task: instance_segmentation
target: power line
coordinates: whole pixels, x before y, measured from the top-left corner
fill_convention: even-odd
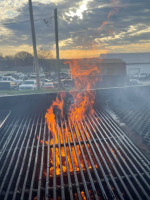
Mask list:
[[[44,15],[42,14],[36,14],[33,16],[38,17],[42,17]],[[24,17],[29,17],[29,14],[23,14]],[[18,17],[18,15],[14,15],[16,14],[12,15],[10,16],[12,17]],[[8,14],[0,14],[0,16],[6,16]],[[49,15],[49,13],[44,13],[45,15]]]
[[[9,23],[4,23],[0,24],[1,25],[6,26],[15,24],[22,23],[30,22],[30,20],[23,20],[21,21],[17,21]],[[44,20],[48,20],[49,18],[49,20],[53,19],[53,16],[48,18],[47,17],[35,19],[34,21],[36,22],[37,21],[41,21],[39,20],[43,21],[42,20],[46,23]]]

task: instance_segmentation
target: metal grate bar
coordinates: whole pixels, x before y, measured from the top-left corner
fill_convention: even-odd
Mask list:
[[[27,149],[26,147],[24,154],[23,160],[22,161],[22,165],[21,165],[18,177],[15,187],[13,196],[13,200],[17,199],[16,198],[17,192],[19,185],[22,173],[23,173],[23,168],[25,164],[25,160],[27,153]],[[28,132],[29,136],[27,143],[27,148],[29,144],[29,142],[32,134],[33,128],[33,124],[32,126],[29,133]],[[30,124],[30,122],[28,125],[29,128]],[[31,158],[31,157],[30,155],[29,162]]]
[[[81,144],[84,144],[85,141],[85,143],[89,144],[89,142],[89,140],[85,140],[84,139],[84,143],[83,141],[80,141]],[[15,147],[11,149],[11,152],[16,150],[20,150],[19,146],[18,148]],[[31,149],[33,147],[29,146],[28,147],[26,146],[21,147],[24,149],[29,148],[27,149]],[[0,151],[0,154],[2,152],[6,152],[10,150],[9,148],[4,149],[6,150]],[[116,139],[120,136],[116,137],[108,137],[111,139],[117,138]],[[53,148],[53,144],[50,144],[50,149],[52,149]],[[65,145],[62,143],[60,143],[60,146],[62,147]],[[68,143],[65,143],[66,147],[70,146],[69,145]],[[72,146],[74,146],[74,145],[71,141],[70,145]],[[80,145],[79,144],[76,140],[75,144],[76,142],[76,145]],[[35,145],[34,144],[33,148],[36,148],[38,147]],[[93,143],[94,143],[93,139],[92,141],[91,139],[90,142]],[[58,147],[58,144],[55,144],[55,147]],[[40,147],[44,146],[42,145],[44,144],[40,145],[38,146]],[[103,138],[100,138],[101,141],[103,141]],[[98,142],[98,139],[95,139],[96,142]],[[44,147],[47,147],[47,144],[45,144]],[[109,139],[105,137],[105,140],[107,140]]]
[[[73,157],[71,149],[71,146],[68,133],[68,128],[66,124],[66,120],[64,123],[65,124],[65,128],[67,135],[67,140],[69,147],[69,151],[71,159],[72,166],[73,168],[73,172],[75,179],[75,183],[77,191],[78,199],[81,200],[81,196],[79,188],[79,184],[76,171],[75,169],[74,160],[73,162]]]
[[[16,163],[15,162],[15,167],[12,174],[11,178],[9,182],[9,184],[7,188],[6,194],[4,200],[7,200],[10,189],[11,186],[16,172],[20,158],[21,157],[22,149],[23,145],[25,141],[25,139],[27,136],[28,131],[29,127],[30,122],[31,124],[31,119],[28,124],[27,129],[26,131],[23,139],[22,142],[19,152]],[[23,128],[21,132],[20,137],[21,139],[21,135],[24,133],[24,129],[25,127],[27,122],[25,122]],[[13,159],[16,152],[15,150],[13,153],[13,155],[11,159]],[[8,167],[8,173],[10,169]],[[19,139],[18,142],[19,144]]]
[[[115,172],[122,185],[123,186],[127,196],[130,198],[128,199],[133,199],[129,191],[123,181],[116,167],[113,163],[113,161],[109,155],[107,151],[106,146],[108,146],[108,144],[106,140],[104,144],[103,144],[99,138],[100,145],[105,153],[105,154],[107,157],[111,166]],[[103,160],[103,162],[104,162],[107,169],[109,173],[112,178],[112,180],[115,186],[116,184],[115,182],[110,168],[107,167],[107,164],[104,157],[103,156],[101,150],[100,151],[99,146],[97,146],[98,151],[100,155]],[[98,137],[97,133],[94,127],[93,128],[94,122],[93,125],[90,123],[89,123],[93,129],[95,133],[97,136]],[[117,188],[119,187],[116,187],[117,192],[118,191],[120,199],[121,197],[122,199],[122,194],[119,193],[121,193]],[[100,131],[99,134],[100,132],[103,138],[103,135]],[[87,118],[89,122],[90,122],[88,118]],[[112,157],[114,156],[112,153]],[[92,123],[93,118],[91,121]]]
[[[126,158],[130,161],[130,163],[137,173],[140,173],[137,167],[135,167],[137,166],[133,164],[133,161],[134,160],[138,165],[144,172],[147,176],[149,176],[147,171],[145,169],[141,164],[141,158],[139,162],[138,158],[140,157],[136,154],[136,158],[133,154],[130,154],[131,158],[133,159],[132,162],[131,160],[126,153],[127,152],[129,152],[129,148],[128,150],[127,145],[124,144],[127,143],[126,139],[128,137],[126,137],[124,138],[123,139],[123,140],[120,140],[120,138],[118,138],[119,140],[122,144],[121,146],[116,139],[115,137],[114,139],[119,147],[121,148],[124,154],[125,156],[126,154]],[[112,124],[109,124],[109,121],[105,113],[101,112],[101,116],[99,112],[98,114],[105,119],[107,123],[107,127],[111,130],[112,130],[113,126]],[[146,182],[145,181],[146,180],[142,178],[144,177],[141,177],[142,179],[148,187],[150,185]],[[122,147],[124,147],[126,150],[126,152],[124,151]],[[116,131],[114,131],[115,136],[116,135]],[[124,139],[125,143],[123,142]],[[130,148],[129,144],[128,145]]]
[[[99,152],[100,157],[101,157],[105,167],[106,167],[107,170],[111,178],[111,179],[115,186],[120,197],[120,199],[123,199],[123,197],[120,190],[119,191],[119,187],[118,187],[116,182],[115,181],[111,171],[101,152],[97,143],[94,138],[93,134],[92,134],[90,129],[86,121],[84,120],[85,123],[89,131],[90,135],[95,143],[95,147],[96,147],[98,152]],[[110,187],[110,192],[112,192],[112,190],[108,179],[105,174],[100,162],[98,157],[94,149],[94,147],[92,143],[90,143],[90,148],[91,146],[94,155],[98,164],[100,169],[101,169],[102,173],[103,173],[104,179],[106,182],[108,186],[109,189]],[[104,151],[104,147],[102,142],[100,138],[99,140],[100,144]],[[111,161],[109,156],[106,151],[106,154],[109,160]],[[81,123],[84,130],[85,128],[82,122]],[[98,178],[98,182],[100,182],[99,180],[99,176]],[[87,135],[86,131],[85,129],[85,132]],[[92,125],[91,126],[92,128]]]
[[[74,147],[76,155],[78,162],[79,167],[82,179],[84,187],[85,193],[87,199],[90,199],[90,196],[89,195],[87,186],[84,174],[82,169],[81,164],[77,150],[74,137],[73,132],[71,125],[70,120],[68,120],[69,124],[69,126],[72,138],[74,145]]]
[[[116,146],[115,147],[114,143],[112,143],[111,139],[110,142],[112,145],[116,153],[120,159],[124,164],[130,173],[132,175],[135,181],[140,188],[143,193],[147,199],[148,197],[148,195],[145,190],[142,186],[138,179],[134,176],[133,176],[133,172],[132,170],[134,169],[130,168],[130,166],[131,165],[127,164],[127,160],[130,160],[129,157],[122,148],[117,141],[116,139],[115,141],[117,145],[117,147],[119,147],[121,151],[122,149],[123,155],[126,155],[126,162],[125,160],[122,156],[122,154],[120,153],[118,153]],[[136,165],[132,165],[134,164],[130,162],[130,163],[135,170],[136,168],[136,170],[140,177],[141,173],[140,175],[138,171],[135,166]],[[102,120],[101,122],[104,126],[106,129],[108,133],[109,131],[109,130],[103,122]],[[136,190],[134,190],[139,198],[140,197],[140,193],[138,196],[138,191]],[[99,122],[99,126],[101,127],[101,125]],[[141,178],[143,179],[142,175]],[[133,188],[135,188],[134,186]],[[141,198],[142,200],[142,197]]]
[[[50,163],[49,165],[50,161],[50,132],[48,129],[48,140],[47,155],[47,161],[46,176],[46,180],[45,189],[46,187],[45,196],[45,200],[48,200],[49,196],[49,192],[48,188],[49,186],[49,173]]]
[[[131,150],[133,159],[135,158],[135,155],[139,160],[139,162],[143,161],[144,162],[144,166],[146,166],[147,170],[149,170],[150,162],[141,152],[133,143],[124,133],[114,121],[107,113],[107,112],[103,110],[104,115],[103,115],[107,121],[108,125],[109,123],[119,135],[121,139],[122,138],[123,139],[123,143],[124,143],[124,141],[127,146],[127,148]],[[146,170],[143,168],[145,174],[146,172],[146,175],[148,175]]]
[[[112,109],[121,120],[121,121],[126,123],[134,133],[136,133],[140,136],[141,136],[143,140],[142,142],[149,150],[150,138],[150,125],[149,127],[150,122],[149,117],[150,119],[150,108],[149,104],[145,103],[145,100],[140,100],[139,102],[135,101],[136,103],[134,104],[130,101],[127,99],[126,101],[122,101],[122,103],[119,103],[116,109],[116,104],[115,107],[114,105]],[[128,109],[124,109],[127,107],[128,107]],[[128,111],[129,109],[130,111],[130,112]]]
[[[76,189],[76,184],[74,183],[72,183],[72,188],[75,189]],[[119,181],[119,177],[115,176],[117,177],[113,177],[117,183],[118,179]],[[83,187],[83,182],[79,182],[79,187]],[[112,180],[110,176],[108,174],[107,176],[108,180],[111,181]],[[90,181],[85,182],[87,183],[87,186],[90,186],[91,185]],[[61,188],[61,186],[59,185],[57,185],[57,190],[60,190]],[[51,192],[53,189],[53,187],[48,187],[49,191]],[[120,176],[122,180],[126,179],[126,177],[124,176]],[[97,179],[93,179],[93,181],[96,185],[97,183]],[[68,185],[64,185],[66,190],[67,188],[68,190]],[[40,188],[42,189],[40,190],[45,191],[45,188],[43,187]],[[105,183],[105,179],[101,179],[102,184],[104,181]],[[130,178],[132,178],[132,175],[126,175]],[[138,174],[134,174],[134,176],[138,177],[139,175]],[[39,190],[36,189],[32,189],[36,192]],[[26,190],[26,192],[29,192],[29,190]],[[143,175],[144,175],[144,173],[140,173]],[[121,195],[122,197],[122,194]]]
[[[94,155],[99,166],[99,167],[101,170],[107,185],[110,193],[111,194],[111,198],[114,199],[115,197],[114,193],[113,192],[109,182],[107,178],[106,179],[106,175],[97,156],[93,146],[91,142],[90,144],[90,148],[91,148]],[[93,169],[97,178],[99,179],[97,180],[100,185],[101,182],[99,177],[95,168],[95,167],[94,165]],[[86,134],[86,136],[89,140],[88,134],[87,136],[87,131],[85,130],[85,126],[84,126],[82,121],[81,120],[81,124],[85,134]],[[100,187],[100,188],[104,190],[103,186],[102,185],[101,183]],[[94,161],[91,161],[92,166],[94,163]],[[84,140],[82,134],[81,135],[81,136],[84,142]],[[91,133],[91,131],[89,128],[89,132]],[[93,137],[92,133],[90,136]],[[93,138],[92,138],[93,140],[95,139]],[[97,146],[97,144],[94,145]],[[89,155],[90,157],[90,154]],[[102,157],[103,159],[103,156]]]
[[[66,199],[65,198],[64,187],[64,182],[63,173],[62,166],[61,151],[60,139],[60,135],[59,130],[60,132],[59,127],[57,123],[57,129],[56,133],[57,131],[58,145],[59,154],[60,168],[61,182],[61,196],[62,200]]]
[[[0,110],[0,130],[4,124],[9,117],[11,113],[11,110]]]
[[[41,183],[42,179],[43,165],[44,161],[43,163],[44,155],[44,147],[46,132],[46,123],[45,121],[44,128],[43,138],[42,151],[41,157],[40,170],[38,184],[38,189],[37,200],[40,200],[41,198],[40,191],[41,193]]]
[[[12,130],[11,127],[8,128],[6,132],[4,132],[4,136],[0,142],[0,144],[2,147],[0,157],[0,161],[2,157],[4,152],[7,148],[7,147],[11,140],[13,140],[15,142],[14,138],[13,137],[14,132],[16,129],[16,124],[15,122],[15,126],[13,126]],[[11,147],[9,147],[9,150],[12,149],[13,143],[11,143]],[[7,137],[7,132],[9,134]],[[6,139],[5,137],[6,134]],[[12,123],[14,123],[13,121]]]
[[[56,160],[55,150],[56,152],[55,147],[55,133],[53,133],[53,199],[56,200],[56,196],[57,198],[56,193],[56,165],[55,158]],[[53,127],[54,129],[54,125],[53,123]]]
[[[126,174],[125,170],[121,164],[119,159],[114,154],[110,149],[110,146],[107,140],[106,143],[105,143],[107,147],[108,148],[110,153],[111,153],[111,155],[115,161],[118,165],[118,166],[123,174],[124,174],[124,177],[125,175],[127,179],[129,184],[130,184],[130,186],[136,195],[138,199],[142,199],[141,198],[135,187],[132,183],[128,176],[127,177],[127,172]],[[98,124],[97,126],[96,122],[93,121],[93,118],[92,120],[98,132],[101,132],[99,128],[99,126],[106,135],[106,132],[101,125],[100,123],[98,128]],[[113,143],[112,145],[111,139],[109,142],[111,143],[113,148],[114,148]]]
[[[37,145],[35,158],[33,171],[32,178],[30,186],[29,200],[33,199],[32,198],[32,191],[34,182],[36,169],[37,165],[37,161],[38,157],[39,147],[40,139],[42,131],[42,117],[41,119],[41,123],[39,132],[39,136]],[[35,133],[36,135],[36,132]],[[23,198],[23,195],[22,196]]]
[[[14,151],[12,157],[11,155],[11,159],[7,168],[7,170],[4,177],[0,187],[0,193],[1,193],[5,183],[8,175],[9,173],[10,168],[13,162],[16,151]],[[25,125],[24,126],[22,130],[21,129],[22,128],[22,124],[24,120],[23,119],[18,130],[17,131],[16,136],[12,143],[12,147],[17,137],[18,136],[19,136],[18,139],[16,146],[18,146],[20,139],[21,141],[21,136],[22,136]],[[6,166],[6,162],[8,161],[10,155],[10,151],[7,152],[9,153],[7,153],[5,161],[4,161],[0,171],[0,176],[2,176],[3,171]],[[21,132],[19,131],[21,130]]]
[[[71,177],[69,169],[68,159],[67,156],[66,146],[64,132],[62,122],[61,123],[61,129],[63,140],[65,155],[67,170],[68,181],[69,187],[68,188],[70,196],[70,200],[73,200],[73,195],[72,188]]]
[[[31,163],[33,149],[32,147],[29,155],[29,159],[27,167],[25,174],[25,178],[23,184],[23,188],[22,186],[23,190],[22,188],[21,199],[23,199],[24,198],[24,194],[26,186],[27,179],[29,171],[29,170]],[[33,139],[32,144],[33,146],[35,138],[37,127],[36,125],[35,133]],[[25,163],[25,159],[24,160],[23,164],[22,162],[21,174],[23,172],[22,169],[23,171],[23,167]],[[33,130],[33,123],[32,125],[32,129],[31,127],[30,136],[32,134]],[[26,149],[24,157],[25,158],[26,158],[27,154],[27,149]],[[29,139],[30,139],[29,137],[27,145],[28,143],[29,145]],[[14,196],[13,197],[14,199]]]
[[[86,168],[89,178],[92,188],[94,194],[93,194],[96,200],[97,198],[98,200],[98,195],[93,181],[92,176],[89,169],[85,156],[85,153],[83,152],[83,148],[80,142],[78,134],[79,132],[79,130],[77,134],[77,127],[73,121],[72,123],[73,125],[75,130],[76,136],[78,140],[80,149],[81,151],[85,166],[86,166]],[[88,155],[92,165],[93,169],[95,169],[95,166],[93,162],[89,153],[89,151],[87,151]],[[81,134],[80,134],[83,139],[83,136],[81,132],[81,128],[80,130],[79,125],[77,122],[78,128],[79,129]],[[85,145],[86,150],[87,150],[87,146]],[[84,142],[84,139],[83,140]],[[103,191],[104,193],[104,190]]]
[[[140,182],[134,175],[134,178],[137,184],[140,188],[142,191],[144,195],[145,193],[146,198],[148,198],[148,194],[146,193],[145,188],[144,188],[146,186],[148,188],[149,188],[149,184],[143,177],[137,168],[134,162],[134,165],[133,163],[129,157],[130,152],[128,150],[124,145],[123,142],[121,146],[116,139],[114,139],[117,145],[122,152],[124,154],[118,154],[118,156],[120,156],[122,160],[125,164],[127,168],[130,172],[132,174],[133,174],[132,170],[134,169],[135,170],[137,174],[139,174],[140,177],[144,184],[146,185],[143,187],[141,184],[141,180]],[[106,126],[103,122],[100,123],[104,124],[104,125],[108,133],[109,131],[108,127],[107,129],[108,126],[110,129],[111,130],[112,130],[112,126],[109,126],[109,125],[107,122],[107,128]],[[126,163],[125,162],[122,156],[120,155],[125,155],[126,157],[126,161],[129,161],[130,165]],[[139,164],[138,160],[134,158],[135,162]],[[116,150],[116,146],[112,143],[112,144]],[[127,150],[125,152],[122,147],[123,147]],[[132,166],[132,169],[129,167]],[[115,130],[113,133],[115,134]],[[117,149],[116,152],[117,153],[118,153]],[[126,152],[128,152],[128,156],[127,154]],[[103,116],[101,115],[100,115],[101,117]],[[132,155],[131,157],[133,158]]]

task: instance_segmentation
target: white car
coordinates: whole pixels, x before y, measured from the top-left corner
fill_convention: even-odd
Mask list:
[[[1,80],[1,81],[5,82],[9,82],[11,86],[11,88],[17,89],[19,85],[24,81],[19,79],[14,79],[13,77],[9,76],[3,76]]]
[[[141,82],[139,80],[135,79],[130,79],[130,84],[133,85],[140,85]]]
[[[24,81],[21,79],[16,79],[10,76],[3,76],[2,79],[4,81],[9,81],[20,84],[21,83]]]
[[[27,89],[33,90],[37,89],[37,87],[36,80],[27,80],[22,83],[24,84],[19,85],[19,90],[29,90]]]
[[[18,80],[19,79],[25,80],[24,79],[28,76],[22,73],[17,73]]]

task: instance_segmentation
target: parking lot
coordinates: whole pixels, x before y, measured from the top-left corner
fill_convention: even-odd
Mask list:
[[[28,93],[47,92],[54,92],[58,91],[59,87],[58,89],[58,77],[56,73],[41,73],[40,76],[40,89],[37,89],[36,73],[26,73],[14,72],[12,73],[8,72],[10,73],[5,73],[5,75],[0,76],[0,95],[11,94],[24,94]],[[61,86],[60,86],[62,90],[73,88],[74,84],[73,80],[71,80],[70,75],[66,73],[60,73],[60,80]]]

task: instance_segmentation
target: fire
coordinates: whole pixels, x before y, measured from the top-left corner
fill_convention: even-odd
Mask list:
[[[82,60],[73,60],[65,62],[65,64],[69,64],[71,71],[72,78],[75,84],[74,90],[69,92],[73,99],[73,103],[71,104],[67,114],[67,118],[70,123],[70,129],[68,122],[66,130],[64,122],[65,121],[64,110],[65,99],[66,93],[59,93],[55,100],[52,104],[45,115],[46,121],[52,137],[50,144],[57,144],[58,146],[64,143],[72,143],[78,141],[78,139],[83,142],[82,137],[86,140],[86,136],[85,135],[81,136],[79,129],[81,130],[81,126],[77,125],[76,121],[80,122],[85,117],[87,113],[94,114],[93,106],[95,99],[95,85],[98,79],[98,74],[100,74],[100,68],[98,68],[96,64],[93,63],[88,59],[84,61]],[[67,173],[66,161],[67,160],[70,172],[73,172],[73,165],[75,166],[75,170],[79,172],[79,167],[78,163],[77,154],[81,164],[82,169],[85,170],[85,165],[82,156],[81,150],[79,145],[76,145],[76,150],[74,146],[71,146],[71,153],[68,146],[64,149],[64,147],[61,147],[61,151],[59,153],[59,148],[55,146],[55,149],[51,148],[50,153],[50,176],[54,175],[53,174],[53,164],[55,159],[56,175],[59,175],[61,173],[60,168],[60,164],[62,167],[63,173]],[[88,157],[86,157],[87,164],[90,170],[92,167]],[[90,140],[90,135],[86,129],[86,134]],[[82,145],[83,151],[85,151],[84,145]],[[65,149],[67,154],[67,158],[65,157]],[[96,62],[101,62],[98,58]],[[45,142],[46,146],[48,143],[46,140]],[[73,159],[73,164],[71,158],[71,154]],[[96,162],[95,164],[96,168],[97,166]],[[43,141],[40,142],[43,143]],[[71,131],[72,128],[72,133]]]
[[[110,17],[117,13],[118,12],[118,8],[117,7],[119,3],[119,1],[117,0],[110,0],[110,4],[113,9],[110,10],[107,16],[107,20],[103,22],[102,23],[100,27],[98,27],[98,31],[101,31],[105,26],[109,24]],[[111,31],[112,33],[112,30],[108,31],[110,32]]]
[[[100,69],[93,63],[89,63],[91,62],[90,59],[85,59],[87,60],[73,60],[65,62],[65,64],[69,64],[69,66],[71,70],[72,79],[74,79],[75,87],[74,89],[77,91],[70,91],[71,96],[72,95],[74,102],[71,106],[69,112],[69,117],[73,120],[78,120],[78,121],[84,118],[87,112],[88,113],[92,114],[94,113],[93,106],[95,98],[95,91],[92,91],[92,89],[95,89],[95,85],[98,79],[98,76],[96,76],[100,73]],[[97,58],[96,62],[100,62],[99,58],[98,60]]]
[[[85,128],[86,134],[81,133],[82,128],[79,123],[85,118],[87,114],[94,114],[93,106],[95,101],[95,87],[98,80],[100,76],[101,66],[101,59],[90,59],[76,60],[69,60],[63,63],[69,65],[71,72],[72,78],[74,81],[75,86],[73,90],[69,91],[69,95],[71,96],[73,101],[65,114],[65,99],[67,98],[65,93],[59,93],[56,98],[56,99],[52,104],[45,115],[46,122],[49,130],[50,130],[51,138],[50,142],[51,146],[50,151],[50,176],[53,176],[53,171],[55,167],[56,171],[56,175],[60,175],[62,166],[63,173],[67,173],[67,164],[71,173],[74,167],[77,172],[80,170],[79,162],[83,171],[86,169],[82,154],[81,147],[83,151],[86,151],[85,146],[82,144],[79,145],[80,141],[83,142],[83,140],[91,139],[89,133]],[[118,10],[115,8],[109,12],[107,16],[107,21],[104,21],[98,29],[99,31],[108,24],[110,17]],[[92,167],[90,162],[88,156],[86,156],[86,160],[88,168],[91,169]],[[92,151],[89,145],[86,146],[92,156]],[[116,5],[117,0],[111,0],[112,4]],[[99,167],[95,161],[95,168]],[[49,145],[47,141],[45,141],[45,145]],[[82,193],[82,197],[84,200],[84,193]],[[63,146],[66,142],[67,146]],[[52,147],[54,143],[54,150]],[[90,46],[94,46],[94,42],[93,44]],[[111,31],[112,35],[114,33]],[[87,155],[87,153],[84,154]]]

